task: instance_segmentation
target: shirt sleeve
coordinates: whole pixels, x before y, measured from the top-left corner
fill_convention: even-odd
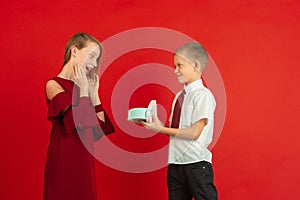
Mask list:
[[[206,119],[208,120],[213,116],[215,108],[215,100],[212,94],[208,91],[205,91],[195,98],[195,103],[194,101],[195,106],[192,115],[192,124],[202,119]]]

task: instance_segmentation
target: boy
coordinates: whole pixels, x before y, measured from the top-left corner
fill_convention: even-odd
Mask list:
[[[195,200],[214,200],[218,199],[216,189],[214,185],[214,178],[212,166],[212,154],[207,148],[212,140],[214,121],[214,112],[216,104],[215,100],[212,94],[203,84],[201,78],[202,73],[208,61],[208,56],[206,51],[200,43],[196,42],[191,42],[177,49],[174,56],[174,63],[176,67],[175,72],[180,83],[184,83],[184,89],[176,95],[172,106],[171,123],[171,127],[164,127],[157,117],[153,116],[153,123],[140,122],[143,126],[153,131],[159,132],[170,136],[168,162],[168,169],[167,180],[169,196],[169,200],[191,200],[193,196]]]

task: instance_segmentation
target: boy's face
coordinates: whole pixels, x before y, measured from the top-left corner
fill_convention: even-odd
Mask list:
[[[176,54],[175,54],[174,58],[175,70],[176,71],[174,71],[177,76],[179,82],[182,83],[188,84],[200,78],[198,73],[194,70],[196,70],[194,65],[187,60],[184,55]]]

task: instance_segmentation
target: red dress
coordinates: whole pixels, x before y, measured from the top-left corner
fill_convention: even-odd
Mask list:
[[[114,127],[105,113],[105,123],[100,120],[96,117],[96,112],[103,111],[102,105],[92,107],[90,102],[89,97],[79,97],[79,88],[72,81],[57,77],[51,78],[59,83],[65,92],[58,93],[51,101],[47,100],[48,110],[48,118],[52,123],[52,128],[48,150],[44,176],[44,200],[97,200],[96,191],[95,173],[94,162],[94,158],[87,149],[84,144],[92,151],[94,142],[98,140],[103,136],[114,132]]]

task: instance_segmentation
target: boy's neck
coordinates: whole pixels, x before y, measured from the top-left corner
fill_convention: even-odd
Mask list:
[[[199,78],[194,79],[191,81],[185,83],[185,87],[186,86],[196,81],[201,80],[201,77],[197,77]]]

